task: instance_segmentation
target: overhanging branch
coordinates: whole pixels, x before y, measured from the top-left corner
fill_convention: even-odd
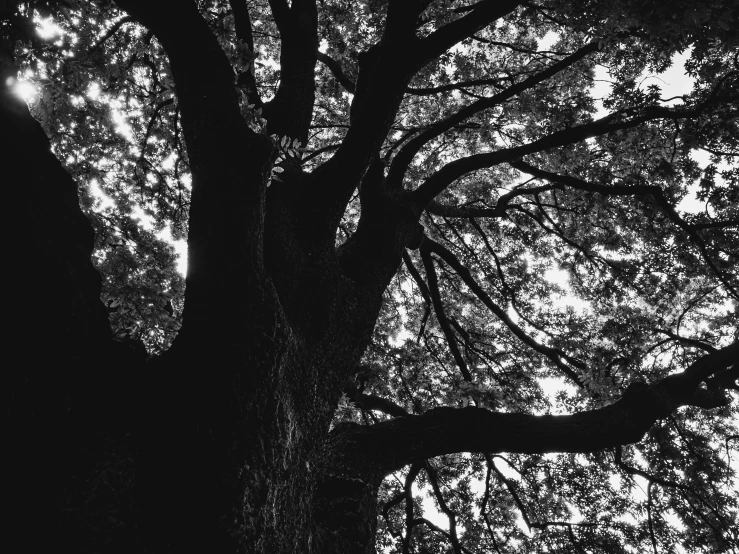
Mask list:
[[[435,201],[431,201],[426,208],[426,211],[432,214],[445,217],[462,218],[474,218],[478,217],[495,218],[499,218],[504,216],[507,210],[511,207],[510,202],[516,197],[529,194],[534,195],[550,190],[560,188],[555,185],[546,185],[535,187],[525,187],[517,188],[501,196],[497,201],[495,206],[491,208],[486,208],[471,206],[455,206],[443,205]]]
[[[421,248],[436,254],[448,264],[460,277],[467,286],[487,308],[497,316],[519,340],[537,352],[547,357],[562,373],[579,386],[583,385],[582,381],[577,372],[564,363],[565,360],[582,371],[586,368],[584,364],[561,350],[543,345],[532,338],[512,320],[504,310],[497,305],[474,279],[468,269],[458,260],[454,254],[442,245],[431,239],[425,238]]]
[[[448,118],[434,124],[407,143],[395,156],[388,175],[388,183],[391,188],[400,188],[407,168],[415,156],[425,144],[453,128],[467,119],[480,112],[498,105],[533,87],[574,64],[598,49],[598,41],[589,43],[563,59],[540,72],[521,81],[489,97],[481,99],[460,110]]]
[[[534,415],[519,413],[500,413],[481,408],[436,408],[418,416],[414,415],[370,426],[351,425],[340,428],[343,459],[353,458],[358,466],[387,474],[415,461],[457,452],[506,452],[529,453],[566,452],[577,453],[594,452],[639,441],[658,419],[665,417],[681,406],[691,405],[709,409],[725,406],[728,401],[722,394],[712,394],[698,385],[706,379],[734,364],[739,357],[739,341],[700,358],[681,373],[669,376],[651,385],[631,386],[618,401],[611,405],[570,415]]]
[[[670,203],[661,187],[654,185],[602,185],[590,182],[568,175],[562,175],[540,169],[521,160],[508,163],[513,167],[534,177],[567,186],[571,188],[615,196],[626,195],[650,195],[654,201],[665,213],[672,222],[686,233],[698,249],[703,259],[717,278],[724,284],[728,291],[734,298],[739,299],[739,293],[729,279],[716,265],[709,255],[704,241],[698,233],[698,229],[684,220]],[[709,225],[713,228],[722,226],[720,222]],[[735,222],[726,222],[728,227]]]
[[[422,244],[420,253],[428,279],[428,289],[439,324],[445,336],[450,351],[465,380],[469,382],[473,380],[466,363],[459,349],[456,338],[445,313],[438,285],[438,278],[428,248],[424,249]]]
[[[646,122],[659,119],[681,119],[695,116],[700,113],[701,108],[687,110],[650,106],[634,117],[627,117],[624,113],[611,114],[598,120],[555,132],[527,144],[461,158],[449,163],[433,174],[411,194],[419,210],[423,208],[455,181],[466,174],[482,169],[513,161],[525,155],[580,142],[585,139],[635,127]]]
[[[421,46],[418,50],[422,63],[436,58],[454,45],[516,9],[522,3],[517,0],[508,0],[504,1],[494,0],[482,0],[473,6],[471,12],[457,20],[442,27],[421,41]]]
[[[331,72],[336,79],[345,89],[348,93],[355,94],[355,83],[343,70],[338,62],[325,53],[318,51],[318,60],[324,64]]]

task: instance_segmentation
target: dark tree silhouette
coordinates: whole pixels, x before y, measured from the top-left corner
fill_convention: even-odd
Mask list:
[[[18,215],[9,228],[6,274],[11,275],[5,398],[9,428],[4,457],[12,544],[26,552],[215,553],[512,552],[733,552],[737,551],[737,319],[739,244],[739,56],[735,2],[658,1],[326,0],[11,0],[0,2],[0,147],[7,212]],[[693,89],[665,99],[658,78],[680,54]],[[172,241],[187,239],[187,274],[180,276]]]

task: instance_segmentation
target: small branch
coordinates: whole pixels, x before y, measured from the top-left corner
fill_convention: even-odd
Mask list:
[[[529,77],[490,97],[481,99],[466,107],[444,120],[437,122],[410,141],[399,151],[392,163],[388,176],[389,188],[400,188],[406,171],[415,156],[425,144],[453,128],[465,120],[482,111],[493,107],[533,87],[572,65],[598,49],[598,41],[594,41],[582,47],[562,60],[553,64],[539,73]]]
[[[448,264],[460,277],[463,281],[485,306],[499,318],[519,340],[537,352],[547,357],[559,369],[576,384],[582,388],[583,383],[578,373],[562,362],[565,360],[581,370],[585,370],[587,366],[578,360],[558,349],[546,346],[538,342],[523,331],[487,294],[473,278],[468,269],[445,247],[429,238],[425,238],[421,248],[436,254]]]
[[[622,456],[623,449],[621,445],[616,445],[614,455],[614,460],[619,468],[632,477],[636,474],[651,483],[655,483],[667,488],[672,488],[691,494],[710,510],[717,519],[728,528],[728,524],[714,506],[710,503],[700,494],[691,487],[668,479],[664,479],[637,468],[628,465],[623,461]]]
[[[628,118],[625,113],[615,113],[595,121],[557,131],[527,144],[461,158],[449,163],[434,173],[419,187],[411,193],[414,201],[419,209],[423,208],[457,179],[464,175],[480,169],[491,167],[518,159],[525,155],[580,142],[585,139],[635,127],[649,121],[660,119],[681,119],[698,115],[703,109],[684,110],[654,106],[649,106],[636,116]],[[408,147],[415,139],[404,148]]]
[[[445,313],[439,290],[438,278],[428,249],[424,249],[423,244],[420,251],[428,281],[428,287],[430,295],[439,324],[447,340],[448,347],[465,380],[469,382],[473,380],[465,361],[459,349],[456,338]]]
[[[456,515],[454,511],[449,508],[443,497],[438,481],[438,475],[436,471],[427,460],[424,467],[436,499],[442,512],[447,516],[449,523],[449,535],[455,554],[461,554],[461,547],[457,536],[456,519]]]
[[[501,196],[496,203],[495,207],[491,208],[482,208],[463,206],[459,207],[440,204],[435,201],[431,201],[426,208],[427,212],[444,217],[465,218],[485,217],[492,218],[499,218],[504,216],[506,212],[510,207],[510,201],[519,196],[530,194],[534,195],[554,189],[561,188],[555,185],[545,185],[537,187],[521,188],[515,189]]]
[[[423,87],[419,88],[411,87],[406,88],[406,94],[421,96],[425,96],[473,87],[481,86],[498,85],[506,79],[501,78],[489,78],[485,79],[479,79],[437,86],[435,87]]]
[[[416,518],[413,522],[414,526],[422,524],[434,531],[443,536],[452,542],[451,535],[446,531],[434,524],[426,518]],[[470,550],[465,547],[460,545],[460,550],[458,551],[467,554],[473,554]],[[457,550],[454,551],[457,552]]]
[[[312,152],[301,159],[301,164],[305,164],[308,161],[326,152],[338,149],[341,144],[339,143],[328,145],[317,150]]]
[[[716,277],[722,282],[733,297],[739,300],[739,294],[730,281],[715,264],[708,254],[705,243],[694,226],[686,222],[677,212],[667,199],[663,191],[659,186],[651,185],[637,185],[625,186],[611,185],[607,186],[591,183],[578,178],[567,175],[561,175],[537,168],[519,159],[518,161],[508,163],[513,167],[535,177],[562,184],[572,188],[608,195],[648,195],[652,197],[657,205],[662,209],[670,220],[685,232],[696,245],[702,257]]]
[[[665,335],[676,341],[689,346],[695,347],[710,353],[716,351],[716,348],[700,340],[683,337],[678,334],[668,330],[661,329],[657,329],[656,331]]]
[[[403,251],[402,256],[405,264],[409,272],[415,281],[424,300],[427,304],[431,304],[431,296],[428,287],[410,257],[407,251]]]
[[[339,83],[344,87],[347,92],[354,94],[356,86],[354,82],[343,70],[338,62],[326,54],[319,51],[318,54],[318,60],[324,64],[331,72]]]
[[[87,53],[89,54],[94,51],[98,49],[109,39],[125,24],[135,22],[134,18],[130,16],[125,16],[114,23],[102,37],[94,44],[88,49]]]
[[[532,524],[529,518],[527,510],[518,494],[515,490],[511,481],[496,467],[494,462],[489,454],[484,454],[489,461],[487,466],[492,469],[504,484],[511,495],[529,530],[532,528]]]
[[[656,538],[654,532],[652,513],[652,494],[651,490],[653,485],[652,481],[649,481],[647,487],[647,511],[648,527],[654,554],[658,554],[658,550]]]
[[[412,485],[421,469],[423,468],[423,464],[419,462],[420,463],[414,463],[410,468],[404,484],[404,494],[406,501],[405,512],[406,510],[406,534],[404,538],[402,552],[405,554],[409,554],[410,542],[412,529],[415,524],[414,520],[413,505],[413,500]]]

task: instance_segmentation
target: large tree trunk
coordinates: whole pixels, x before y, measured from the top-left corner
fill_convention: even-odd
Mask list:
[[[172,351],[145,364],[141,355],[112,339],[105,310],[99,300],[100,278],[90,262],[94,235],[78,204],[75,184],[50,151],[48,139],[23,103],[4,90],[1,115],[4,158],[15,161],[12,205],[20,208],[27,225],[14,244],[18,251],[16,295],[23,302],[11,309],[17,332],[12,341],[22,361],[16,371],[8,372],[7,398],[12,430],[7,448],[15,454],[5,474],[13,477],[10,500],[18,519],[12,527],[28,551],[110,552],[366,552],[372,543],[374,524],[374,495],[380,476],[362,481],[330,460],[328,428],[348,364],[355,364],[372,328],[381,290],[369,295],[341,289],[355,285],[316,275],[324,284],[315,290],[325,298],[327,286],[340,296],[364,297],[364,303],[308,338],[292,330],[281,310],[260,314],[261,327],[240,342],[213,334],[198,336],[185,326]],[[15,74],[12,66],[5,64],[3,79]],[[41,337],[37,332],[41,321],[49,332]]]

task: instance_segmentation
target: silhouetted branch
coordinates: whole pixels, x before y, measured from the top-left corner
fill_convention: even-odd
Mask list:
[[[657,332],[661,333],[669,337],[674,340],[686,345],[691,346],[698,348],[707,352],[715,352],[716,348],[705,342],[695,339],[680,336],[680,335],[671,331],[662,329],[657,329]]]
[[[594,41],[584,46],[569,56],[538,73],[497,93],[490,97],[481,99],[460,110],[451,116],[432,125],[410,141],[395,156],[388,175],[388,187],[393,188],[400,188],[405,173],[413,158],[425,144],[453,128],[463,121],[482,111],[493,107],[535,86],[577,62],[598,49],[598,42]]]
[[[734,298],[739,299],[739,294],[730,281],[715,264],[708,254],[705,243],[694,226],[686,222],[677,212],[667,199],[663,191],[659,186],[651,185],[600,185],[567,175],[561,175],[537,168],[525,162],[520,160],[508,163],[513,167],[535,177],[562,184],[572,188],[608,195],[648,195],[652,197],[657,205],[662,209],[670,220],[685,232],[697,246],[702,257],[712,271],[726,287],[728,291]]]
[[[342,455],[353,458],[356,464],[377,468],[387,474],[415,461],[456,452],[506,452],[529,453],[564,452],[595,452],[621,445],[638,442],[657,420],[667,416],[680,406],[690,405],[710,409],[727,405],[730,401],[723,395],[699,387],[701,382],[735,363],[739,356],[739,341],[702,357],[681,373],[671,375],[651,385],[631,385],[619,400],[610,405],[569,415],[538,415],[495,412],[476,407],[456,408],[445,407],[428,410],[423,414],[394,419],[371,426],[344,426],[337,432],[341,433]]]
[[[339,83],[344,87],[347,92],[354,94],[355,90],[355,83],[343,70],[338,62],[325,53],[318,51],[318,60],[322,62],[331,72]]]
[[[561,350],[543,345],[532,338],[511,319],[506,312],[497,305],[474,279],[468,269],[447,249],[442,245],[426,237],[421,248],[436,254],[448,264],[460,277],[467,286],[478,298],[489,309],[502,321],[519,340],[534,350],[542,354],[552,361],[555,365],[559,369],[578,386],[584,386],[581,377],[573,369],[564,364],[564,359],[579,369],[585,370],[584,364]]]
[[[420,251],[428,281],[428,287],[430,295],[439,324],[446,338],[449,349],[465,380],[469,382],[473,380],[465,361],[460,351],[453,331],[450,326],[448,319],[445,313],[438,286],[438,280],[434,266],[428,249],[424,249],[423,244]]]

